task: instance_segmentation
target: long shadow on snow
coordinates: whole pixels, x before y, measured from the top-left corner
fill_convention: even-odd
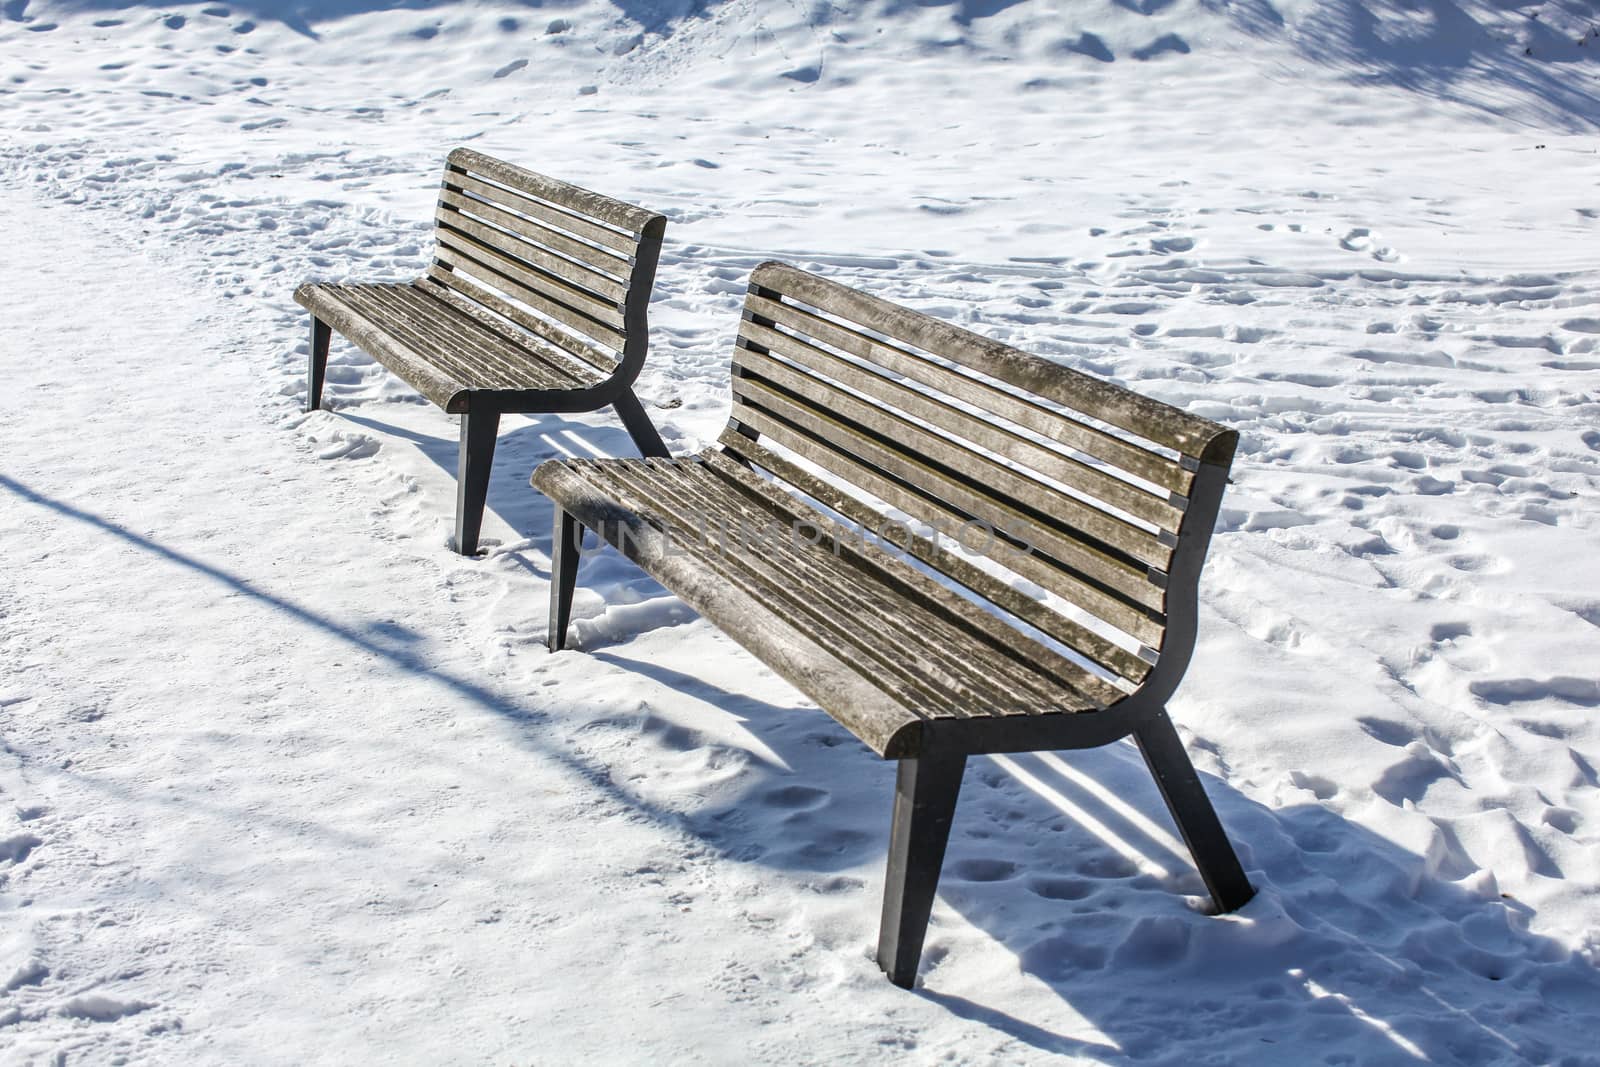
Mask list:
[[[1136,751],[1123,743],[1088,752],[975,759],[969,766],[925,959],[930,985],[919,996],[1039,1050],[1116,1062],[1186,1061],[1202,1050],[1235,1062],[1281,1063],[1296,1052],[1286,1039],[1315,1039],[1319,1052],[1354,1062],[1429,1061],[1451,1063],[1546,1061],[1577,1048],[1600,994],[1600,973],[1556,941],[1526,932],[1527,908],[1436,878],[1441,859],[1426,860],[1316,804],[1271,811],[1209,777],[1207,785],[1261,894],[1235,919],[1211,918],[1190,905],[1201,889]],[[0,489],[267,604],[315,630],[446,688],[464,702],[520,724],[526,746],[659,825],[704,842],[729,860],[782,869],[818,892],[842,893],[860,902],[862,936],[870,936],[878,887],[839,872],[879,867],[886,843],[893,770],[806,702],[777,706],[667,667],[596,649],[591,657],[704,703],[746,732],[741,742],[656,719],[650,710],[599,721],[671,752],[719,745],[745,758],[734,798],[686,813],[642,797],[614,778],[611,767],[535,730],[546,717],[492,686],[439,669],[418,652],[255,587],[248,580],[0,475]],[[963,974],[939,968],[965,935],[953,912],[1011,950],[1021,971],[1045,984],[1106,1037],[1104,1042],[1060,1033],[1053,1018],[1029,1020],[940,987],[963,987]],[[1217,1032],[1230,1034],[1227,1049],[1217,1049]]]

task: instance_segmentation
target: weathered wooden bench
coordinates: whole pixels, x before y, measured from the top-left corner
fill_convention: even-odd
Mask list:
[[[613,406],[642,455],[665,456],[667,451],[632,389],[648,350],[647,312],[665,224],[664,216],[466,149],[457,149],[448,156],[435,218],[436,256],[425,277],[406,284],[304,284],[294,298],[313,315],[308,373],[307,411],[320,407],[331,327],[447,412],[461,415],[455,536],[457,552],[475,554],[500,418],[503,413],[585,412]]]
[[[1196,644],[1198,581],[1238,436],[1232,431],[1149,398],[783,264],[767,263],[753,273],[733,362],[733,412],[719,446],[690,458],[547,461],[532,481],[557,504],[549,645],[564,647],[583,528],[591,528],[812,699],[881,756],[899,761],[877,961],[895,984],[914,982],[966,758],[971,754],[1091,747],[1134,736],[1221,912],[1234,910],[1253,892],[1165,709]]]

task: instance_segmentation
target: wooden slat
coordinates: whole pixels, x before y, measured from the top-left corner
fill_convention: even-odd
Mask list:
[[[801,339],[746,319],[741,325],[740,337],[828,378],[991,451],[1014,460],[1037,473],[1078,490],[1091,497],[1169,531],[1176,531],[1184,514],[1164,496],[1158,496],[1004,427],[996,419],[980,417]]]
[[[490,317],[489,312],[542,338],[556,348],[575,357],[595,370],[608,375],[615,370],[619,360],[609,352],[513,304],[498,294],[480,285],[463,285],[461,279],[469,276],[454,277],[455,272],[449,270],[432,271],[414,284],[430,294],[469,314]],[[451,284],[444,283],[441,278],[451,278]]]
[[[788,423],[761,409],[736,404],[735,418],[801,456],[921,521],[959,525],[970,516],[958,509],[907,490],[902,483],[847,454],[829,446],[810,435],[792,429]],[[1155,607],[1143,611],[1069,571],[1047,562],[1034,553],[1019,552],[1007,557],[1006,566],[1019,575],[1063,596],[1090,614],[1147,644],[1159,644],[1163,626],[1153,614]],[[1160,591],[1152,585],[1153,599],[1160,602]]]
[[[595,270],[623,280],[631,274],[632,262],[630,258],[576,239],[507,208],[444,186],[440,196],[441,203],[479,216],[534,242],[545,246]]]
[[[1193,476],[1171,459],[1089,425],[1071,419],[1054,410],[922,356],[821,317],[808,310],[752,293],[746,300],[746,310],[862,359],[870,361],[1040,434],[1060,444],[1082,451],[1134,476],[1180,494],[1186,494]]]
[[[741,357],[741,368],[808,400],[837,417],[893,441],[923,464],[948,468],[999,504],[1026,506],[1045,516],[1040,522],[1055,522],[1149,567],[1165,568],[1172,550],[1152,532],[1086,504],[960,443],[935,434],[883,406],[847,393],[823,379],[803,373],[767,355],[747,350]]]
[[[978,644],[956,624],[896,594],[881,569],[848,565],[824,546],[806,551],[786,537],[771,545],[778,559],[756,561],[751,557],[696,545],[722,573],[784,614],[798,628],[838,649],[851,648],[879,685],[896,678],[897,698],[924,715],[968,718],[999,714],[1034,714],[1105,706],[1061,681],[1041,676],[1018,661],[1006,648]],[[703,461],[627,460],[585,464],[586,471],[629,485],[635,495],[678,523],[695,514],[735,515],[750,521],[782,517],[720,479],[709,478]],[[822,533],[849,534],[819,513],[814,516]],[[847,543],[840,546],[842,554],[852,554]]]
[[[1201,456],[1208,444],[1225,430],[1221,426],[1100,379],[1051,362],[928,316],[783,264],[768,263],[753,272],[752,285],[777,291],[786,297],[852,321],[1072,409],[1189,456]]]
[[[636,234],[652,219],[657,217],[656,213],[593,191],[540,174],[467,148],[459,148],[449,153],[448,165],[482,175],[494,181]]]
[[[757,601],[710,572],[703,563],[678,552],[660,532],[644,523],[631,523],[633,536],[611,542],[735,641],[840,720],[881,757],[900,758],[919,754],[923,719],[896,702],[884,699],[884,692],[824,646],[781,622]],[[619,523],[618,509],[570,462],[547,462],[534,473],[534,485],[586,526],[615,533]]]
[[[530,217],[538,219],[553,227],[628,256],[637,242],[631,233],[619,232],[523,194],[480,179],[458,169],[447,168],[443,182],[443,189],[471,193]]]
[[[977,715],[986,698],[946,662],[940,662],[942,650],[932,645],[924,649],[886,639],[885,628],[895,625],[891,615],[862,597],[860,589],[850,591],[800,554],[787,552],[779,567],[751,568],[732,555],[714,548],[700,553],[722,575],[756,597],[795,627],[832,649],[909,708],[926,717]],[[729,501],[704,498],[696,505],[690,480],[653,479],[646,485],[639,476],[638,463],[598,463],[593,475],[620,481],[662,511],[689,514],[708,506],[725,515],[734,508]]]
[[[914,535],[902,548],[927,565],[1111,673],[1137,684],[1151,668],[1147,661],[1017,589],[928,538]],[[773,451],[732,430],[725,430],[719,440],[729,452],[773,473],[777,478],[858,525],[870,529],[881,525],[884,515],[841,489],[817,477]],[[723,476],[756,478],[741,465],[722,453],[708,457],[708,463]]]
[[[769,508],[786,515],[827,523],[843,551],[908,597],[924,602],[958,627],[1022,663],[1031,674],[1041,675],[1047,685],[1064,685],[1075,694],[1102,706],[1125,694],[1044,645],[1034,641],[997,616],[943,586],[877,544],[851,536],[849,529],[718,451],[710,451],[702,460],[707,469]],[[923,537],[912,536],[913,545],[900,546],[919,559],[937,558],[944,551]],[[853,501],[863,518],[861,525],[871,532],[881,516]],[[1017,599],[1048,612],[1043,606],[1002,585]],[[824,495],[812,498],[826,505],[829,493],[824,489]],[[848,510],[832,509],[850,519]]]
[[[751,521],[761,517],[811,523],[833,548],[807,548],[786,537],[776,547],[779,581],[791,586],[798,576],[808,600],[817,600],[833,619],[848,609],[850,638],[858,644],[886,644],[888,658],[915,671],[937,671],[973,703],[967,714],[1044,714],[1062,704],[1063,687],[1077,709],[1103,706],[1066,681],[1046,677],[1020,659],[1018,634],[990,616],[993,624],[1007,630],[1009,641],[991,641],[991,633],[962,611],[950,611],[946,602],[900,575],[910,569],[884,552],[881,559],[836,521],[780,492],[775,500],[735,480],[717,477],[702,457],[682,461],[640,460],[660,475],[662,488],[690,494],[699,507],[728,509]],[[1004,702],[971,687],[974,669],[1015,691],[1013,699]]]
[[[544,272],[551,274],[589,294],[595,299],[618,305],[624,304],[628,289],[626,285],[600,272],[538,247],[521,237],[475,219],[457,207],[442,203],[436,211],[436,224],[466,234],[503,253]]]
[[[469,255],[501,274],[508,276],[523,286],[598,322],[620,328],[624,322],[623,305],[620,301],[601,297],[547,273],[493,245],[471,234],[442,224],[435,232],[439,245],[451,248],[459,253]]]
[[[519,358],[519,352],[478,333],[448,324],[406,303],[402,294],[416,292],[408,286],[385,288],[361,286],[345,290],[344,298],[380,329],[404,343],[420,357],[444,369],[470,389],[564,388],[569,384],[551,368],[529,357]]]
[[[451,402],[468,388],[444,370],[422,359],[407,345],[393,338],[343,299],[340,285],[303,285],[296,290],[295,299],[309,311],[411,385],[431,401],[448,410]]]
[[[374,317],[385,324],[394,321],[410,324],[420,331],[427,356],[444,365],[479,366],[483,371],[470,374],[472,388],[535,389],[568,390],[586,383],[578,362],[545,346],[507,338],[502,332],[479,323],[454,307],[413,286],[385,287],[374,293]]]
[[[436,252],[436,262],[428,274],[447,287],[451,286],[450,272],[464,274],[488,288],[522,303],[620,352],[625,345],[625,336],[619,329],[580,313],[564,304],[546,297],[543,293],[525,286],[480,262],[472,255],[461,251],[452,243],[441,240]]]
[[[949,710],[949,694],[943,694],[915,676],[907,676],[895,670],[893,662],[861,663],[858,649],[849,642],[848,635],[826,612],[818,609],[815,602],[785,591],[770,576],[764,582],[756,573],[734,567],[728,559],[715,552],[691,552],[681,539],[673,542],[676,551],[697,561],[723,582],[757,603],[760,609],[777,617],[785,626],[822,646],[885,694],[922,719]],[[638,515],[660,525],[666,509],[612,464],[595,461],[570,461],[574,469],[609,498]],[[892,687],[888,684],[891,677],[900,684]]]
[[[533,333],[516,319],[504,315],[480,301],[488,294],[480,289],[470,298],[459,290],[444,287],[427,276],[412,283],[412,287],[429,299],[448,307],[454,313],[469,318],[476,324],[501,336],[519,348],[529,350],[544,362],[558,369],[577,385],[595,385],[599,375],[609,374],[616,364],[616,359],[591,346],[584,346],[592,351],[594,359],[581,358],[577,353],[579,338],[565,334],[539,320],[546,329]],[[559,337],[559,343],[550,342],[545,336],[546,331]],[[597,365],[593,359],[605,360],[604,365]],[[507,310],[516,311],[511,305],[506,304]]]
[[[777,416],[786,425],[783,438],[810,437],[819,444],[850,457],[857,466],[874,468],[918,492],[938,499],[947,509],[982,521],[998,532],[1024,531],[1030,544],[1068,567],[1100,583],[1133,602],[1158,611],[1164,599],[1161,588],[1150,579],[1148,568],[1138,567],[1063,532],[1060,527],[1010,501],[991,495],[924,462],[914,453],[894,448],[870,437],[828,412],[785,395],[760,378],[741,376],[734,380],[735,418],[748,422],[747,413],[756,411]]]
[[[338,296],[352,311],[415,358],[432,364],[465,389],[498,387],[504,384],[505,366],[464,338],[460,344],[445,348],[440,332],[416,321],[416,316],[408,308],[397,308],[392,301],[369,286],[348,286],[341,289]]]

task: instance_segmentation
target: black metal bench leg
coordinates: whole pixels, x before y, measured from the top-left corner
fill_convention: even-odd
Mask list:
[[[1135,738],[1220,913],[1232,912],[1250,900],[1254,893],[1176,730],[1163,708],[1134,731]]]
[[[561,651],[565,644],[581,549],[582,527],[575,518],[557,505],[552,541],[552,552],[548,646],[551,652]]]
[[[461,416],[460,447],[458,458],[458,492],[456,516],[456,546],[459,553],[469,556],[476,555],[498,430],[499,412],[469,412]]]
[[[914,984],[965,766],[964,754],[925,754],[918,758],[899,761],[877,960],[893,984],[910,990]]]
[[[625,390],[612,404],[643,457],[669,457],[669,452],[631,387]]]
[[[313,411],[320,408],[331,335],[331,327],[312,315],[311,325],[310,349],[308,359],[308,371],[306,411]]]

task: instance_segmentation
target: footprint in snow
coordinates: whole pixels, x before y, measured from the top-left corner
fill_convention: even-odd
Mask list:
[[[31,833],[23,833],[0,839],[0,862],[10,862],[18,865],[26,860],[32,851],[44,843],[43,839]]]
[[[761,802],[767,806],[787,810],[814,810],[826,805],[831,797],[826,791],[808,786],[792,785],[773,789],[765,793],[761,798]]]
[[[9,993],[28,986],[40,985],[51,973],[49,968],[40,960],[36,958],[27,961],[20,965],[0,988],[0,992]]]
[[[994,859],[969,859],[956,862],[951,869],[951,876],[961,880],[975,882],[995,882],[1009,879],[1017,874],[1018,868],[1015,863]]]
[[[323,460],[346,459],[363,459],[377,454],[381,447],[378,441],[365,435],[336,433],[334,443],[317,454],[318,458]]]
[[[1510,678],[1472,681],[1468,690],[1475,696],[1489,703],[1502,705],[1550,699],[1585,707],[1600,706],[1600,680],[1568,676],[1558,676],[1545,679],[1525,678]]]
[[[124,1001],[100,994],[85,994],[70,999],[58,1009],[59,1014],[68,1018],[81,1019],[98,1022],[111,1022],[150,1009],[156,1005],[136,1000]]]
[[[1150,243],[1152,250],[1161,254],[1189,252],[1195,248],[1196,242],[1194,238],[1186,236],[1176,236],[1163,238],[1152,239]]]
[[[1082,879],[1062,877],[1038,876],[1031,879],[1028,884],[1029,890],[1042,898],[1061,901],[1072,901],[1084,899],[1095,891],[1093,883]]]
[[[1541,821],[1561,833],[1569,835],[1574,835],[1583,821],[1581,815],[1576,811],[1570,808],[1558,807],[1547,807],[1541,815]]]
[[[1349,251],[1366,251],[1371,245],[1371,230],[1363,227],[1351,228],[1340,241],[1340,246]]]

